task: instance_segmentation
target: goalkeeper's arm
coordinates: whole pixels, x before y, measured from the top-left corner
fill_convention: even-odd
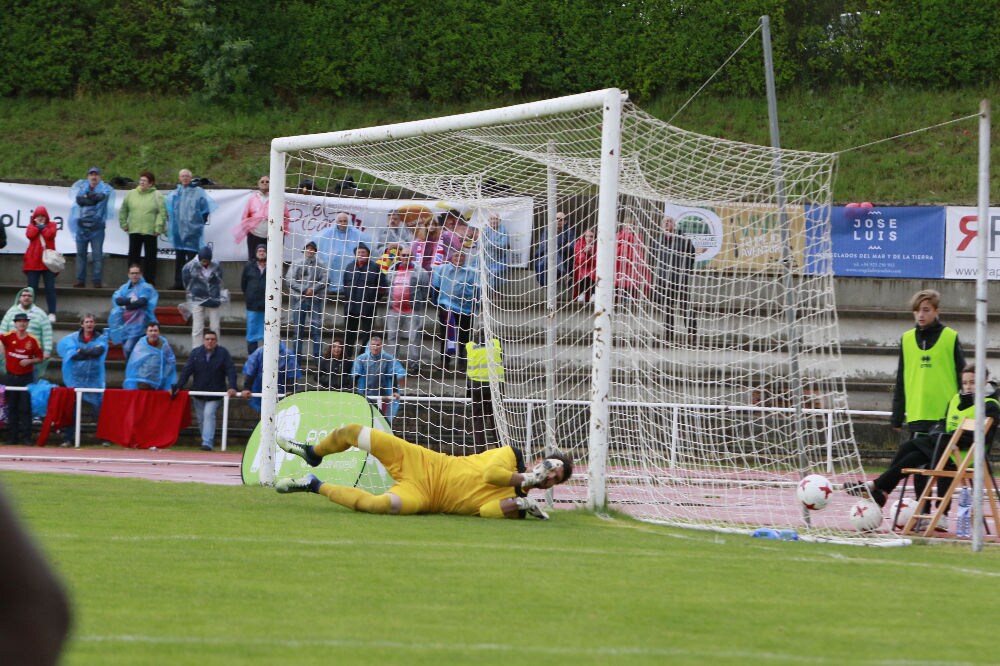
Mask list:
[[[489,466],[484,470],[483,477],[484,481],[491,485],[503,487],[516,487],[526,491],[532,488],[539,487],[544,483],[548,476],[549,471],[555,468],[555,464],[562,464],[558,461],[547,460],[538,464],[531,470],[523,473],[517,472],[511,473],[509,468],[499,464]]]

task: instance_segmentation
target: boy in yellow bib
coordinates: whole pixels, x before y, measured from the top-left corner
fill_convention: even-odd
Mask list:
[[[960,387],[960,375],[966,363],[956,330],[941,324],[939,317],[940,294],[933,290],[922,290],[912,297],[911,306],[916,326],[902,335],[892,409],[891,424],[894,430],[900,430],[905,421],[910,437],[929,432],[946,411],[949,401]]]
[[[280,479],[275,486],[278,493],[312,492],[326,496],[331,501],[356,511],[379,514],[445,513],[496,518],[525,518],[528,514],[546,520],[549,515],[526,494],[530,488],[548,488],[568,480],[572,474],[572,460],[563,453],[554,453],[527,472],[520,450],[507,446],[468,456],[451,456],[429,450],[389,434],[353,423],[334,430],[314,446],[278,437],[278,446],[287,452],[300,457],[313,466],[318,466],[324,456],[341,452],[353,447],[369,452],[383,464],[397,483],[385,493],[377,496],[358,488],[341,486],[323,482],[311,474],[295,479]]]
[[[936,463],[944,444],[953,433],[964,418],[975,419],[975,366],[971,364],[965,367],[961,374],[961,391],[950,398],[935,425],[928,433],[920,433],[901,444],[885,472],[871,482],[845,482],[844,489],[850,494],[864,497],[869,494],[880,506],[884,506],[888,497],[903,478],[902,470],[906,468],[918,468]],[[1000,418],[1000,404],[996,397],[996,387],[991,383],[987,372],[986,396],[984,404],[986,418],[993,418],[993,424],[984,437],[987,453],[994,438]],[[917,498],[921,495],[927,481],[927,477],[914,475],[914,487]],[[960,448],[967,449],[971,446],[974,436],[972,432],[964,432],[959,443]],[[940,478],[938,495],[945,495],[950,479]],[[945,468],[951,470],[957,469],[953,461],[949,461]]]

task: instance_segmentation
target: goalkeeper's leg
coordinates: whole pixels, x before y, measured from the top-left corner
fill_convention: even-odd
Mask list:
[[[352,446],[356,446],[370,452],[370,428],[366,428],[358,424],[351,424],[334,430],[328,434],[315,445],[311,445],[291,439],[279,436],[276,439],[277,445],[285,451],[303,459],[310,465],[315,467],[319,465],[324,456],[345,451]]]
[[[353,446],[370,453],[382,463],[393,478],[399,482],[415,474],[420,475],[431,466],[431,459],[442,455],[411,443],[387,433],[357,424],[351,424],[337,428],[324,437],[312,450],[319,459],[323,456],[344,451]]]

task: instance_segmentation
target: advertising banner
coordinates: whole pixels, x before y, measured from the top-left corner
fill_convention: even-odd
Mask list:
[[[979,245],[978,236],[978,210],[973,207],[947,207],[946,223],[944,277],[951,279],[966,279],[973,280],[977,277]],[[987,230],[988,235],[987,256],[987,279],[992,280],[1000,279],[1000,247],[998,247],[998,235],[1000,235],[1000,208],[990,208]]]
[[[283,397],[278,403],[276,415],[276,435],[315,445],[331,430],[347,424],[357,423],[385,432],[393,432],[384,418],[364,397],[357,394],[331,391],[308,391]],[[339,454],[325,457],[319,467],[310,467],[304,460],[275,447],[274,479],[297,477],[311,472],[324,481],[338,485],[359,487],[376,494],[386,492],[395,482],[382,465],[367,452],[354,448]],[[261,427],[259,423],[247,443],[241,465],[241,474],[245,485],[259,485],[264,453],[260,445]]]
[[[529,262],[532,220],[532,200],[526,196],[491,199],[486,207],[471,209],[446,201],[345,198],[316,196],[290,193],[286,195],[290,221],[290,233],[285,245],[285,259],[289,261],[300,254],[305,242],[333,226],[336,214],[342,211],[350,213],[354,224],[375,237],[387,224],[389,212],[397,207],[413,203],[422,204],[436,214],[455,208],[461,211],[475,228],[482,226],[491,212],[498,212],[510,236],[512,266],[523,266]],[[43,205],[60,228],[56,238],[56,249],[66,255],[76,255],[75,239],[66,222],[73,202],[71,188],[65,187],[0,183],[0,222],[6,229],[8,244],[1,252],[5,254],[23,254],[28,246],[25,231],[30,223],[31,210]],[[208,196],[218,205],[205,228],[205,242],[213,247],[214,259],[221,261],[247,261],[246,244],[236,244],[231,233],[239,221],[251,189],[207,189]],[[118,212],[127,190],[116,190],[115,209],[107,218],[104,254],[128,255],[128,235],[119,227]],[[160,236],[158,255],[164,258],[174,257],[174,249],[169,236]],[[165,196],[170,190],[159,190]]]
[[[944,265],[944,207],[832,207],[829,218],[833,271],[836,276],[888,277],[903,278],[941,278]],[[822,209],[816,208],[809,211],[809,219],[815,223],[822,219]]]

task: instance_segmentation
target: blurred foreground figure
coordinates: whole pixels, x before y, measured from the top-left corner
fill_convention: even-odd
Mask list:
[[[66,594],[61,584],[16,517],[5,495],[0,491],[0,663],[23,666],[44,666],[57,664],[69,629],[70,613]]]

